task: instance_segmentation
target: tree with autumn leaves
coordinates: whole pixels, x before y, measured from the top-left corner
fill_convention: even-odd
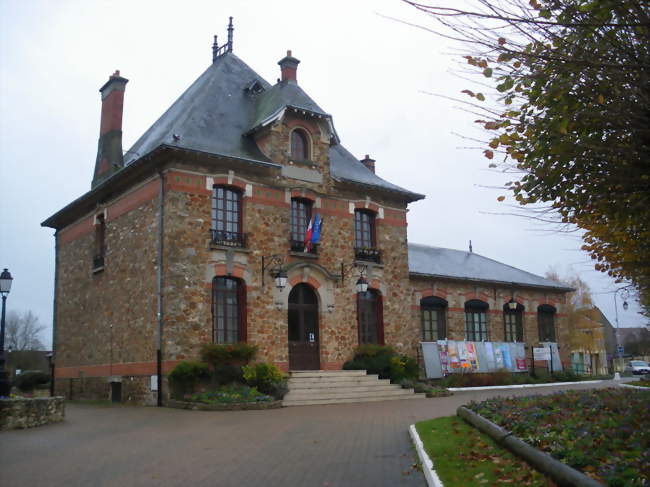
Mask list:
[[[431,5],[403,0],[433,17],[441,26],[433,32],[459,42],[469,68],[480,72],[490,89],[484,92],[463,90],[481,109],[481,118],[476,121],[488,134],[483,153],[493,167],[499,167],[516,176],[504,184],[518,203],[540,215],[583,230],[584,249],[594,260],[596,269],[607,273],[619,282],[629,281],[638,289],[643,307],[650,312],[650,2],[641,0],[475,0],[469,9],[449,0],[448,6]]]

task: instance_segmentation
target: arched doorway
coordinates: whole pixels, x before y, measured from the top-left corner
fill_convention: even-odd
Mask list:
[[[320,370],[319,346],[319,327],[318,323],[319,315],[318,301],[315,293],[309,285],[301,283],[293,287],[289,295],[288,304],[288,332],[289,354],[289,370]]]

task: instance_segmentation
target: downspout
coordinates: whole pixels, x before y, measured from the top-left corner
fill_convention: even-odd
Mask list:
[[[160,180],[159,197],[159,231],[157,273],[157,310],[158,324],[156,360],[157,360],[157,384],[158,388],[157,395],[157,407],[163,407],[162,372],[163,327],[163,275],[162,271],[163,261],[163,247],[164,225],[164,177],[162,171],[157,172]]]
[[[52,322],[53,326],[52,331],[52,356],[50,365],[51,369],[50,388],[50,396],[53,397],[55,393],[55,374],[56,354],[57,322],[57,307],[58,285],[59,252],[58,234],[58,230],[56,230],[54,235],[55,241],[55,263],[54,282],[53,305],[53,315]]]

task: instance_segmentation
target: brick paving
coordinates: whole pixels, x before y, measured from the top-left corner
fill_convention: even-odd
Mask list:
[[[264,411],[206,412],[157,408],[68,404],[66,422],[34,429],[0,433],[0,485],[7,486],[208,486],[212,487],[249,486],[279,487],[420,486],[425,485],[423,474],[412,468],[415,458],[407,432],[408,425],[424,419],[455,414],[455,409],[461,404],[490,397],[541,394],[573,388],[606,387],[613,383],[542,388],[457,393],[452,397],[368,403],[296,407]]]

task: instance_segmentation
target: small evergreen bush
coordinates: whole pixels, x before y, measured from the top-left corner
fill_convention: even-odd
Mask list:
[[[243,373],[243,377],[247,384],[252,387],[256,387],[260,392],[276,397],[281,394],[282,398],[286,392],[286,382],[284,379],[284,375],[278,367],[270,363],[256,363],[242,367]]]
[[[34,388],[37,386],[49,383],[50,381],[50,375],[46,373],[39,371],[26,371],[21,374],[15,377],[14,384],[20,391],[25,393],[29,392],[33,392]]]
[[[242,342],[231,344],[204,344],[201,351],[201,356],[202,360],[210,365],[213,371],[224,365],[244,365],[254,358],[257,352],[257,346],[247,344]]]
[[[398,355],[392,347],[374,344],[367,344],[356,347],[353,359],[343,364],[343,370],[365,370],[370,374],[376,374],[383,379],[389,379],[393,382],[398,383],[403,379],[417,380],[419,373],[419,368],[415,359],[404,355]]]
[[[194,361],[181,361],[168,375],[172,391],[172,396],[177,397],[193,392],[196,385],[199,381],[208,377],[209,373],[208,365],[202,362]]]

